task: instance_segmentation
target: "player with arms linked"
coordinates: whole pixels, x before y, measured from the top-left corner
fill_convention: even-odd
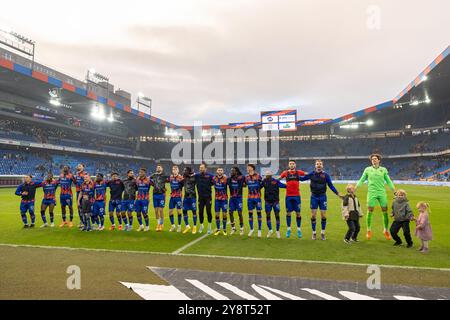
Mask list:
[[[172,168],[172,174],[169,178],[170,187],[171,189],[169,205],[169,217],[171,224],[170,232],[177,230],[177,232],[181,232],[182,214],[182,198],[183,180],[183,176],[179,174],[179,168],[176,164]],[[174,209],[178,210],[177,211],[177,216],[178,228],[175,224],[174,213]]]
[[[54,208],[56,205],[56,192],[59,182],[53,178],[53,173],[49,172],[46,178],[42,183],[43,192],[44,194],[41,205],[41,216],[44,224],[40,227],[47,227],[48,225],[46,217],[46,210],[48,207],[49,211],[50,223],[50,227],[54,227]],[[81,214],[80,217],[81,220]]]
[[[25,228],[33,228],[35,225],[35,214],[34,210],[36,189],[42,186],[41,183],[33,182],[31,175],[26,175],[23,183],[18,186],[15,192],[16,195],[21,197],[20,210],[21,217]],[[31,224],[28,224],[26,213],[28,212],[30,216]]]

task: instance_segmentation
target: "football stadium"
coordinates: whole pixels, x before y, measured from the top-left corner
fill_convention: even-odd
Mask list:
[[[0,299],[272,300],[450,300],[450,62],[450,45],[433,54],[435,59],[414,67],[415,78],[408,79],[400,93],[393,90],[387,100],[357,107],[336,117],[325,114],[318,118],[304,119],[301,107],[269,107],[254,113],[254,121],[220,123],[220,114],[216,123],[175,123],[171,118],[159,118],[157,98],[118,87],[107,75],[114,72],[115,65],[101,72],[89,67],[84,78],[73,78],[63,67],[53,68],[50,61],[35,59],[35,42],[13,31],[0,29],[0,265]],[[370,287],[370,275],[381,274],[381,285]],[[431,220],[432,241],[427,231]]]

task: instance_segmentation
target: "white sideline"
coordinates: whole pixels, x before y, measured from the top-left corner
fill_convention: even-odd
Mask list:
[[[382,268],[401,269],[405,269],[412,270],[410,269],[425,270],[450,272],[450,268],[421,267],[415,266],[383,265],[385,264],[354,263],[346,262],[323,261],[303,260],[285,259],[265,258],[249,257],[227,256],[200,254],[189,254],[179,253],[177,254],[165,252],[142,251],[130,250],[121,250],[107,249],[74,247],[54,246],[33,245],[21,244],[10,244],[0,243],[0,247],[10,247],[15,248],[19,247],[47,249],[55,249],[77,251],[87,251],[100,252],[121,253],[144,254],[149,254],[165,256],[180,256],[204,258],[230,259],[235,260],[263,261],[278,262],[303,263],[312,264],[324,264],[335,265],[354,266],[367,267],[371,265],[376,265]]]
[[[208,234],[206,234],[202,236],[201,237],[196,239],[191,242],[172,252],[173,256],[174,255],[180,254],[183,251],[195,244],[202,240],[208,236]]]

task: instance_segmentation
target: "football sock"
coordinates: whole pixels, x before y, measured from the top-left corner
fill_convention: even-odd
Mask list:
[[[300,229],[301,227],[301,215],[299,218],[297,215],[296,220],[297,228]]]
[[[137,217],[138,222],[141,227],[142,224],[142,215],[140,214],[138,214]]]
[[[41,216],[44,223],[45,224],[47,224],[46,215],[45,216],[45,211],[42,210],[41,212]]]
[[[193,213],[193,225],[196,226],[197,224],[197,214],[195,210]]]
[[[322,232],[326,230],[327,220],[326,218],[322,219],[321,220],[321,226]]]
[[[287,215],[286,218],[287,227],[290,228],[291,226],[291,215]]]
[[[216,215],[216,227],[219,231],[220,229],[220,215]]]
[[[174,220],[174,216],[173,215],[169,215],[169,218],[171,225],[174,225],[175,221]]]
[[[224,217],[223,220],[223,230],[225,230],[226,232],[227,224],[227,217]]]
[[[144,219],[146,227],[149,227],[149,219],[148,214],[144,214]]]
[[[257,212],[258,226],[258,230],[261,230],[262,228],[262,217],[261,212]]]
[[[21,217],[24,224],[27,225],[28,223],[26,213],[21,213]]]
[[[182,220],[182,216],[180,213],[177,215],[178,225],[181,225]]]
[[[253,227],[253,212],[249,212],[249,225],[251,230],[255,229]]]
[[[54,213],[52,212],[50,212],[50,222],[53,223],[54,221]]]
[[[110,214],[109,218],[112,225],[115,225],[114,216],[113,214]]]
[[[373,216],[373,212],[368,212],[367,215],[366,220],[368,232],[369,231],[372,229]]]
[[[189,225],[188,218],[188,212],[185,210],[183,210],[183,215],[185,226],[188,226]]]
[[[385,231],[389,229],[389,219],[388,214],[387,212],[383,212],[383,226]]]
[[[269,230],[272,230],[271,215],[269,214],[271,213],[267,214],[266,218],[267,224]]]
[[[316,224],[317,220],[315,218],[311,218],[311,225],[313,233],[316,233]]]

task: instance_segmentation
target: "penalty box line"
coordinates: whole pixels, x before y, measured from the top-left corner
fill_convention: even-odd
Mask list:
[[[93,248],[54,246],[37,245],[17,244],[0,243],[0,247],[21,248],[19,247],[27,248],[50,249],[54,249],[74,251],[85,251],[113,253],[151,254],[165,256],[176,256],[191,257],[204,258],[221,259],[240,260],[249,261],[272,262],[303,263],[308,264],[318,264],[333,265],[352,266],[367,267],[371,265],[375,265],[383,268],[415,270],[424,270],[437,271],[450,272],[450,268],[425,267],[415,266],[390,265],[371,263],[353,263],[349,262],[327,261],[302,260],[288,259],[263,258],[253,257],[228,256],[201,254],[194,254],[161,252],[147,251],[125,250],[105,249]],[[198,240],[206,236],[206,235],[202,237],[195,240]],[[188,244],[193,245],[192,242]]]

